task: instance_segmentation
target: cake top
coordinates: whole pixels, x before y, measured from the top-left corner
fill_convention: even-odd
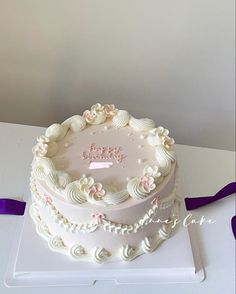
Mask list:
[[[173,150],[174,140],[169,137],[169,131],[161,126],[156,127],[153,120],[146,118],[136,119],[124,110],[117,110],[113,104],[102,105],[97,103],[81,115],[72,116],[61,124],[54,124],[47,128],[45,134],[37,138],[37,143],[33,148],[34,159],[32,165],[32,176],[46,185],[61,198],[68,202],[79,205],[86,203],[104,206],[117,205],[131,198],[138,201],[155,193],[161,183],[174,167],[175,155]]]

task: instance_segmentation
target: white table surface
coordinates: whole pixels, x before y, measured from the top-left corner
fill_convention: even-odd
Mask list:
[[[106,281],[97,282],[94,286],[67,287],[66,289],[62,287],[46,288],[24,288],[23,293],[58,293],[79,293],[80,291],[84,293],[125,293],[136,294],[148,292],[149,294],[156,293],[182,293],[200,294],[208,293],[220,294],[224,293],[231,294],[235,293],[235,241],[231,229],[231,218],[235,213],[235,197],[228,197],[209,205],[192,211],[194,218],[199,219],[203,215],[208,219],[217,220],[214,224],[193,225],[200,249],[202,261],[205,268],[206,278],[202,283],[195,284],[170,284],[148,285],[116,285],[112,282]],[[185,196],[194,196],[212,195],[229,182],[235,181],[235,152],[204,148],[181,145],[176,145],[176,150],[180,167],[179,172],[179,179],[178,194]],[[36,137],[44,132],[44,128],[12,124],[4,123],[0,123],[0,198],[9,198],[22,199],[29,181],[30,164],[32,159],[31,148],[35,143]],[[18,288],[7,288],[3,281],[6,268],[11,247],[14,241],[14,230],[19,216],[0,215],[0,294],[23,292]]]

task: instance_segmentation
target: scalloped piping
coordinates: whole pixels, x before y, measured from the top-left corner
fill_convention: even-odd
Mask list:
[[[156,250],[164,241],[170,237],[172,230],[172,224],[174,219],[178,217],[179,209],[179,202],[178,197],[176,197],[170,216],[170,222],[167,224],[162,224],[157,233],[151,236],[147,236],[144,240],[143,239],[137,247],[133,247],[128,244],[123,245],[117,252],[111,253],[107,249],[103,248],[98,248],[96,247],[90,252],[80,244],[75,244],[70,247],[67,246],[64,241],[60,236],[51,234],[49,229],[45,222],[41,218],[39,213],[37,203],[32,203],[30,209],[30,215],[34,221],[36,225],[36,229],[37,233],[45,239],[48,243],[48,245],[51,250],[59,252],[68,255],[72,258],[79,261],[92,261],[100,264],[109,261],[120,259],[120,260],[128,262],[136,258],[141,255],[146,253],[150,253]]]

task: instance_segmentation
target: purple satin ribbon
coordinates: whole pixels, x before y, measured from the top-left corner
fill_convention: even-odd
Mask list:
[[[185,203],[187,211],[188,210],[193,210],[211,203],[226,197],[235,193],[236,191],[236,182],[231,182],[233,183],[230,183],[225,186],[214,195],[212,196],[208,196],[189,198],[190,197],[185,198]],[[231,224],[232,230],[235,238],[236,240],[236,214],[231,220]]]
[[[12,199],[5,199],[7,198],[1,199],[0,197],[0,214],[18,215],[24,215],[25,208],[26,204],[26,202]]]

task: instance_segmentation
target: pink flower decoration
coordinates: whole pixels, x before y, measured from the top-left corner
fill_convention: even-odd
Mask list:
[[[143,189],[144,191],[148,193],[155,189],[156,186],[154,182],[154,178],[153,177],[143,176],[140,179],[140,185]]]
[[[100,183],[96,183],[94,184],[90,187],[88,191],[89,195],[90,196],[96,199],[96,198],[100,198],[105,195],[105,191],[102,188],[102,184]]]
[[[154,198],[151,202],[151,204],[158,207],[160,203],[160,200],[158,196]]]
[[[44,203],[47,204],[51,204],[52,202],[52,198],[50,196],[46,195],[44,195]]]
[[[96,116],[96,113],[92,112],[93,111],[86,110],[83,114],[84,119],[89,123],[91,123],[95,120]]]
[[[95,218],[97,222],[97,223],[101,224],[103,219],[105,219],[105,214],[101,213],[99,213],[93,214],[95,213],[91,214],[91,217]]]
[[[115,113],[117,112],[117,109],[116,109],[114,104],[105,104],[104,107],[105,112],[107,116],[111,116],[116,114]]]
[[[168,149],[172,148],[171,147],[175,142],[173,138],[169,137],[169,130],[166,129],[162,127],[158,127],[157,130],[157,132],[159,136],[162,140],[164,146]]]
[[[97,103],[91,107],[91,111],[97,113],[105,111],[104,110],[104,106],[103,106],[99,103]]]
[[[43,143],[39,143],[35,145],[32,149],[33,154],[37,157],[42,157],[46,155],[48,149],[48,145]]]
[[[168,136],[164,138],[163,141],[163,145],[168,149],[170,149],[175,142],[173,138],[171,138]]]

